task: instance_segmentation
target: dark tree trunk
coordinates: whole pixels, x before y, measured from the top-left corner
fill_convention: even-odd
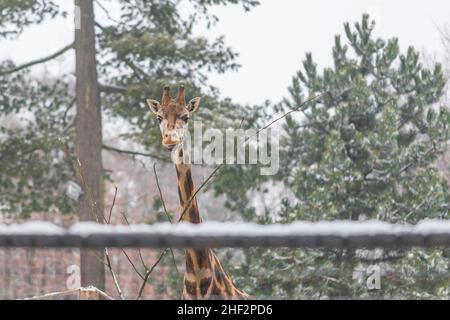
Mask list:
[[[100,217],[103,213],[103,174],[101,149],[102,143],[102,131],[100,101],[96,65],[93,0],[75,0],[76,23],[75,38],[76,62],[76,132],[75,149],[76,155],[81,163],[84,178],[87,186],[91,190],[96,209],[97,218],[94,218],[89,206],[87,193],[80,197],[79,208],[79,214],[80,220],[96,220],[103,222]],[[97,257],[103,258],[104,254],[103,248],[93,250],[81,250],[81,286],[93,285],[102,290],[105,288],[105,271],[103,263]]]

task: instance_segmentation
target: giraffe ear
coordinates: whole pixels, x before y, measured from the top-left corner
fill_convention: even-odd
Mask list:
[[[158,113],[160,109],[160,103],[158,101],[151,99],[147,99],[146,101],[150,109],[154,114],[158,114]]]
[[[191,113],[193,113],[198,109],[200,102],[201,98],[200,97],[196,97],[189,101],[188,105],[186,106],[187,110]]]

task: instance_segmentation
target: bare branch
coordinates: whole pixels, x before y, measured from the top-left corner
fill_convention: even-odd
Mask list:
[[[157,260],[152,266],[146,273],[141,286],[138,294],[136,298],[136,300],[139,300],[141,297],[144,289],[147,283],[147,281],[149,277],[155,268],[160,262],[167,251],[168,249],[166,248],[159,256]]]
[[[101,2],[97,0],[94,0],[94,1],[105,14],[108,19],[118,24],[120,24],[120,22],[110,16],[109,12]],[[97,21],[95,24],[97,25]]]
[[[196,190],[187,203],[177,222],[178,223],[181,221],[184,215],[187,211],[191,204],[193,199],[194,199],[197,194],[212,178],[222,167],[224,164],[225,163],[220,163],[207,178]]]
[[[108,249],[106,247],[105,250],[105,254],[107,262],[107,266],[110,272],[113,279],[113,281],[117,291],[118,291],[119,296],[123,301],[124,299],[124,297],[121,289],[117,279],[113,270],[109,255]]]
[[[157,176],[156,167],[156,163],[154,163],[153,168],[156,182],[159,193],[160,199],[162,203],[164,210],[165,213],[169,222],[172,222],[172,220],[170,216],[166,207],[165,203],[161,190],[159,183],[158,174]]]
[[[308,103],[315,100],[320,97],[326,94],[330,94],[328,92],[324,92],[312,97],[305,101],[299,106],[295,109],[293,109],[287,112],[286,113],[270,122],[266,125],[258,130],[255,135],[256,135],[260,132],[268,128],[273,125],[273,124],[286,117],[290,114],[294,112],[302,111],[303,110],[299,110]]]
[[[66,118],[67,118],[68,111],[75,105],[76,101],[76,97],[74,97],[67,107],[63,115],[63,125],[66,126],[67,124]]]
[[[144,279],[144,277],[139,271],[132,260],[127,253],[122,247],[121,249],[122,251],[133,268],[134,270],[138,275],[141,279]]]
[[[159,156],[148,153],[137,151],[127,150],[121,149],[107,145],[103,144],[102,148],[109,151],[113,151],[119,153],[132,155],[137,156],[137,155],[140,156],[148,157],[167,162],[167,159],[164,158]]]
[[[107,222],[107,224],[110,224],[110,222],[112,214],[113,209],[115,205],[117,193],[118,192],[118,188],[119,187],[115,186],[115,191],[113,200],[112,205],[110,209],[109,216]]]
[[[57,57],[61,55],[67,51],[74,48],[74,42],[72,42],[72,43],[68,45],[56,52],[46,57],[45,57],[35,60],[29,62],[16,67],[12,69],[1,72],[0,75],[1,76],[13,73],[27,68],[41,63],[44,63]]]
[[[141,262],[143,266],[147,271],[148,269],[148,268],[145,262],[144,261],[141,250],[139,247],[138,251]],[[123,217],[125,221],[128,226],[130,225],[129,221],[125,213],[126,212],[121,212],[121,214]]]
[[[118,191],[118,187],[116,186],[115,186],[114,198],[113,199],[112,206],[111,206],[108,218],[107,220],[104,216],[104,219],[106,224],[110,224],[111,216],[112,216],[112,212],[116,202],[116,199]],[[145,278],[144,277],[139,271],[132,260],[129,256],[125,250],[126,249],[121,248],[121,250],[124,254],[131,265],[132,267],[141,279]],[[110,270],[113,276],[113,280],[115,277],[115,275],[113,275],[112,267],[110,265],[106,264],[109,269],[110,267]],[[118,287],[118,292],[120,289],[120,287]],[[128,223],[128,220],[125,221]],[[108,259],[108,254],[107,257]]]

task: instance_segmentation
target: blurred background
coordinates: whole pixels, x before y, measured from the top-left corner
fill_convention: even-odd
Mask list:
[[[168,154],[160,146],[160,131],[144,102],[148,98],[160,100],[163,84],[185,85],[187,99],[202,96],[200,110],[193,116],[208,128],[238,127],[259,128],[278,116],[295,108],[298,112],[273,126],[281,132],[279,172],[273,176],[260,176],[258,165],[228,165],[198,195],[200,211],[205,220],[289,223],[299,220],[359,220],[376,219],[393,223],[415,223],[426,218],[449,219],[450,207],[448,139],[450,122],[447,79],[450,71],[450,2],[442,0],[380,1],[213,0],[91,0],[93,48],[75,36],[79,19],[75,0],[11,0],[0,2],[0,224],[46,219],[64,227],[89,218],[85,205],[67,194],[68,186],[78,179],[72,160],[81,158],[87,176],[93,180],[93,191],[100,212],[112,213],[110,224],[167,222],[152,169],[155,164],[167,210],[174,217],[180,214],[175,171]],[[265,249],[217,249],[224,266],[239,288],[258,298],[305,299],[394,298],[450,298],[450,249],[371,250]],[[24,298],[92,284],[118,299],[118,293],[98,251],[61,250],[0,248],[0,299]],[[111,263],[126,298],[134,299],[142,285],[142,277],[161,253],[157,250],[116,250],[110,250]],[[183,250],[175,250],[164,258],[149,278],[143,297],[149,299],[179,298],[184,262]],[[193,167],[196,186],[206,179],[214,167],[198,165]],[[81,113],[84,94],[93,94],[94,114]],[[75,68],[76,61],[89,61],[90,76]],[[326,92],[321,98],[302,105],[309,97]],[[380,278],[380,285],[369,285],[375,276]],[[90,7],[82,5],[81,14]],[[73,279],[81,271],[81,280]]]

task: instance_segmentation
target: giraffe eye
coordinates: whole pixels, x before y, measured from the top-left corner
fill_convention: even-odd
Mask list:
[[[157,116],[156,119],[160,124],[162,121],[162,117],[161,116]]]
[[[184,115],[180,118],[185,122],[186,122],[190,119],[189,115],[185,114],[187,115]]]

